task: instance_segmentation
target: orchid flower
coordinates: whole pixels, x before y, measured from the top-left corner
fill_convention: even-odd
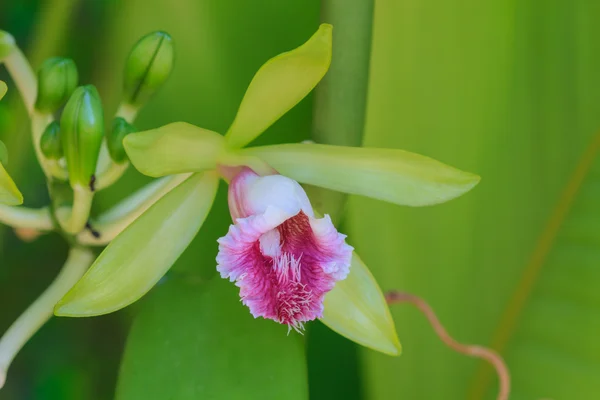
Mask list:
[[[410,206],[426,206],[448,201],[468,191],[478,183],[479,177],[417,154],[395,149],[354,148],[314,144],[296,143],[244,148],[308,94],[324,76],[330,66],[332,27],[324,23],[308,41],[296,49],[276,56],[261,67],[251,81],[234,120],[225,135],[181,122],[146,131],[126,134],[122,142],[130,162],[145,175],[162,178],[155,185],[169,185],[170,191],[164,196],[148,197],[147,209],[110,243],[83,277],[56,306],[54,314],[65,316],[91,316],[109,313],[127,306],[140,298],[160,280],[196,235],[212,205],[220,177],[230,182],[229,205],[234,224],[220,240],[216,266],[222,277],[236,282],[242,299],[255,317],[265,317],[299,331],[307,321],[318,318],[335,331],[360,344],[390,355],[399,355],[400,347],[395,328],[381,289],[367,268],[326,216],[321,218],[313,208],[300,183]],[[105,234],[99,223],[94,228],[99,236]]]
[[[310,202],[302,187],[295,181],[279,174],[261,177],[246,167],[232,179],[229,188],[229,208],[235,224],[231,226],[227,235],[219,239],[219,252],[217,258],[217,269],[223,278],[228,278],[239,286],[243,304],[248,306],[253,316],[267,318],[301,331],[305,322],[322,317],[324,296],[334,287],[336,281],[345,279],[349,272],[353,248],[345,242],[345,235],[339,234],[327,215],[322,218],[316,218]]]

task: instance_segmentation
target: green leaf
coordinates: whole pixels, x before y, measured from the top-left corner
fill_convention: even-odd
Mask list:
[[[134,323],[128,339],[117,389],[116,400],[186,400],[209,399],[246,400],[308,400],[307,376],[303,337],[294,332],[287,335],[287,327],[262,319],[254,319],[240,302],[236,287],[225,280],[217,278],[206,283],[175,281],[169,281],[150,296]]]
[[[314,35],[305,43],[296,49],[279,55],[266,62],[258,71],[252,80],[245,94],[235,119],[226,135],[229,145],[233,147],[242,147],[248,144],[304,98],[318,83],[323,77],[327,71],[331,62],[332,26],[328,24],[322,24]]]
[[[389,355],[399,355],[401,351],[401,346],[397,337],[395,326],[383,294],[373,276],[357,254],[353,253],[352,262],[349,275],[346,279],[337,283],[333,290],[326,295],[324,303],[324,313],[321,321],[333,330],[349,339],[362,345]]]
[[[547,221],[582,154],[600,127],[600,77],[598,44],[587,40],[600,34],[600,25],[591,23],[597,3],[552,1],[549,7],[539,7],[539,2],[483,2],[468,0],[463,5],[479,10],[477,16],[456,11],[455,5],[443,2],[376,2],[365,146],[410,148],[480,173],[485,180],[472,194],[438,207],[415,209],[394,206],[363,198],[351,197],[346,227],[350,238],[384,290],[397,289],[417,294],[430,304],[449,333],[458,341],[500,348],[511,372],[513,387],[510,399],[594,399],[600,393],[598,330],[599,303],[598,232],[598,160],[593,167],[547,253],[534,251],[541,234],[548,237]],[[406,304],[391,307],[405,350],[401,358],[385,357],[367,350],[362,350],[364,394],[369,400],[400,399],[497,399],[497,380],[490,365],[445,348],[422,315]],[[503,322],[503,315],[517,316],[515,326]],[[537,269],[526,266],[534,256],[539,260]]]
[[[444,202],[459,196],[473,188],[479,181],[479,176],[464,172],[427,157],[397,149],[360,148],[311,144],[284,144],[244,149],[241,154],[256,156],[267,162],[280,173],[303,183],[352,194],[357,194],[402,205],[415,206],[425,206]]]
[[[23,203],[23,197],[21,193],[18,189],[16,185],[1,163],[0,164],[0,204],[11,205],[19,205]]]
[[[151,289],[168,270],[186,248],[199,230],[209,211],[216,193],[218,179],[214,173],[206,173],[193,175],[162,198],[137,219],[111,242],[80,281],[56,304],[55,315],[77,317],[101,315],[116,311],[136,301]]]
[[[131,133],[124,138],[123,144],[131,162],[142,173],[149,176],[155,177],[188,172],[197,172],[215,168],[218,159],[224,149],[224,139],[218,133],[181,122],[169,124],[153,130]]]
[[[598,204],[600,197],[600,133],[595,138],[583,156],[546,225],[519,280],[513,289],[511,300],[506,304],[503,316],[499,321],[493,340],[493,346],[501,351],[505,357],[517,385],[512,393],[516,395],[533,393],[536,397],[547,396],[554,398],[593,397],[600,392],[600,382],[596,379],[600,370],[600,351],[597,334],[600,328],[600,293],[598,286],[600,271],[598,264],[600,257],[600,230],[597,225],[600,215]],[[491,394],[493,377],[488,366],[481,365],[471,391],[478,397]],[[531,371],[535,371],[537,378],[531,379]]]

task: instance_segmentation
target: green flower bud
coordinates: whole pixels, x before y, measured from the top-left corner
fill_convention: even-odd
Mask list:
[[[6,31],[0,31],[0,60],[8,56],[16,46],[16,43],[14,37]]]
[[[172,70],[174,54],[173,47],[173,43],[171,37],[165,32],[158,31],[149,34],[140,39],[134,46],[127,59],[124,77],[124,99],[127,103],[137,106],[143,105],[157,90],[166,80],[169,76]]]
[[[120,164],[124,162],[128,159],[123,144],[123,139],[130,133],[135,132],[135,128],[123,118],[117,117],[113,122],[112,130],[107,135],[107,144],[110,155],[113,161]]]
[[[87,85],[77,88],[65,106],[61,119],[60,132],[64,155],[66,159],[70,182],[72,187],[79,186],[89,186],[93,191],[94,175],[103,138],[104,129],[102,104],[95,86]]]
[[[66,58],[54,57],[45,61],[38,72],[38,95],[35,106],[37,110],[53,113],[65,104],[77,86],[78,82],[78,72],[75,64],[73,60]]]
[[[48,125],[41,136],[40,145],[41,150],[45,157],[53,160],[57,160],[63,157],[63,150],[60,135],[60,126],[58,122],[54,121]]]
[[[1,140],[0,143],[0,164],[5,165],[7,165],[8,161],[8,153],[7,149],[5,145]]]

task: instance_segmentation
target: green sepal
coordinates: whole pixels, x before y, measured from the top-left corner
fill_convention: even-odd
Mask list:
[[[292,51],[283,53],[267,61],[257,72],[250,83],[234,120],[226,135],[226,139],[231,147],[236,148],[245,146],[258,136],[288,111],[301,101],[318,83],[326,73],[331,62],[332,46],[332,26],[328,24],[322,24],[317,31],[308,41]]]
[[[170,36],[166,32],[158,31],[146,35],[139,40],[133,47],[127,59],[125,68],[124,81],[124,101],[135,106],[140,106],[146,103],[151,96],[159,89],[169,76],[172,70],[174,58],[173,42]]]
[[[38,72],[38,89],[35,107],[38,111],[51,113],[55,112],[66,103],[69,98],[78,85],[78,73],[77,68],[73,60],[66,58],[56,57],[45,60]]]
[[[414,206],[426,206],[445,202],[459,196],[472,189],[480,180],[479,176],[459,170],[428,157],[398,149],[363,148],[312,144],[284,144],[243,149],[240,154],[254,156],[260,158],[280,173],[300,182],[346,193],[361,195],[401,205]]]
[[[46,128],[42,134],[40,141],[40,148],[45,157],[49,159],[56,160],[62,158],[64,154],[60,134],[60,124],[56,121],[52,121]]]
[[[143,174],[154,177],[190,172],[197,172],[205,170],[214,169],[223,152],[226,151],[224,138],[218,133],[178,121],[156,129],[132,133],[125,137],[123,144],[131,163]]]
[[[16,47],[16,43],[14,38],[12,35],[5,31],[0,30],[0,60],[8,56]]]
[[[100,255],[84,276],[58,303],[55,308],[55,314],[59,316],[81,317],[107,314],[125,307],[136,301],[151,289],[163,276],[187,247],[202,225],[211,207],[217,190],[218,178],[215,172],[200,174],[195,174],[172,190],[152,206],[114,239]]]
[[[118,117],[113,120],[112,128],[107,135],[107,144],[110,156],[113,161],[120,164],[127,160],[127,156],[123,144],[123,140],[127,135],[136,131],[135,127],[130,124],[122,117]]]
[[[95,172],[104,133],[103,112],[101,100],[95,87],[90,85],[77,88],[69,100],[62,114],[60,132],[64,155],[66,159],[70,182],[72,186],[88,186],[93,182],[92,178]]]
[[[369,270],[356,253],[353,253],[349,276],[344,280],[337,282],[334,288],[325,296],[323,317],[321,321],[330,328],[345,337],[361,345],[386,354],[396,356],[401,354],[401,346],[397,336],[395,326],[383,293]]]

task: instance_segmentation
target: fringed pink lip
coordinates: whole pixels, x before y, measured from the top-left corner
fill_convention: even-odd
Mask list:
[[[348,274],[353,248],[345,243],[345,235],[338,233],[328,216],[320,219],[315,218],[306,194],[298,183],[280,175],[261,177],[249,169],[245,169],[231,181],[229,192],[230,211],[236,223],[230,227],[228,234],[219,240],[219,252],[217,258],[217,268],[223,278],[228,278],[238,286],[243,304],[247,305],[254,317],[268,318],[300,331],[304,328],[302,323],[322,317],[324,295],[333,288],[337,280],[344,279]]]

